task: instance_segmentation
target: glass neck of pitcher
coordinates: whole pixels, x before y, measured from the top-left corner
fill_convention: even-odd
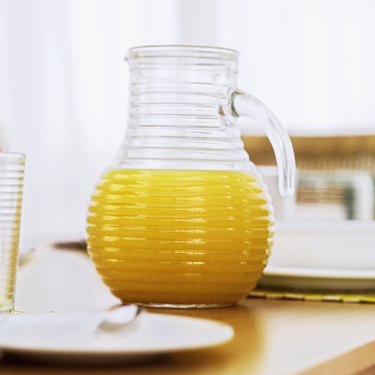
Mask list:
[[[236,88],[237,52],[230,50],[215,48],[171,46],[156,47],[138,47],[129,51],[127,58],[130,70],[128,120],[127,133],[116,161],[116,167],[143,169],[158,169],[247,170],[250,166],[248,155],[244,150],[237,124],[231,113],[231,94]]]

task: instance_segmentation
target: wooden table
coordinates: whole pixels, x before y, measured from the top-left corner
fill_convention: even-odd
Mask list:
[[[39,365],[21,361],[16,358],[4,358],[0,363],[0,375],[19,375],[23,374],[42,375],[52,374],[91,375],[118,375],[122,374],[147,375],[167,375],[171,374],[188,375],[240,375],[251,374],[260,375],[307,374],[355,374],[365,371],[366,374],[375,373],[375,306],[362,304],[346,304],[331,302],[308,302],[253,299],[249,299],[231,308],[204,310],[156,310],[162,312],[215,319],[231,324],[235,330],[235,338],[228,344],[214,349],[172,354],[150,363],[109,367],[60,367],[49,365]],[[82,294],[89,285],[97,291],[91,295],[91,308],[102,308],[111,304],[115,301],[101,284],[85,256],[74,252],[53,250],[44,252],[37,260],[20,269],[19,290],[20,308],[30,308],[33,303],[35,308],[46,308],[45,303],[49,288],[51,307],[56,306],[59,300],[59,309],[76,311],[88,306],[87,299],[82,306]],[[65,267],[70,278],[76,279],[65,283],[60,279]],[[82,269],[77,275],[72,270]],[[35,282],[36,273],[41,277]],[[49,271],[44,269],[49,264]],[[36,284],[31,285],[33,279]]]

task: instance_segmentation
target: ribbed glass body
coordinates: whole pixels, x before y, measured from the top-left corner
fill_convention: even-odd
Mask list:
[[[208,307],[230,305],[242,298],[254,287],[265,265],[271,243],[273,219],[268,196],[261,180],[243,147],[238,126],[232,114],[231,96],[236,88],[236,73],[237,57],[235,51],[211,48],[160,47],[147,47],[130,50],[128,57],[130,69],[129,112],[127,134],[114,163],[102,176],[93,194],[88,217],[88,243],[90,255],[99,273],[112,292],[124,302],[134,302],[146,305],[181,307]]]
[[[231,94],[236,88],[236,55],[231,52],[216,51],[178,50],[174,49],[161,51],[135,50],[130,52],[128,58],[130,73],[128,131],[118,157],[118,167],[136,168],[226,170],[249,170],[249,159],[240,138],[240,132],[231,114]]]
[[[21,154],[11,153],[0,153],[0,312],[8,312],[13,310],[18,254],[20,227],[24,173],[25,161],[25,156]]]

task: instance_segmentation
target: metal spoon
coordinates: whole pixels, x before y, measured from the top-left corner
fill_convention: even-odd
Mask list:
[[[96,332],[114,332],[122,330],[124,327],[128,327],[134,324],[143,311],[142,308],[135,304],[125,305],[114,308],[106,313],[104,317],[99,323],[96,328]]]

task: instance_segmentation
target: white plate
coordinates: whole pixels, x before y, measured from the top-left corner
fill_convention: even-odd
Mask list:
[[[145,312],[139,318],[137,323],[120,332],[112,333],[96,333],[95,328],[103,315],[99,313],[40,313],[12,314],[0,323],[0,349],[7,353],[17,354],[37,361],[63,363],[104,363],[131,362],[147,360],[156,356],[177,351],[202,349],[222,344],[232,339],[234,330],[228,325],[211,320],[160,314],[153,314]]]
[[[268,266],[265,269],[262,277],[258,284],[259,286],[274,287],[293,289],[305,289],[331,291],[354,291],[358,292],[363,291],[371,291],[375,292],[375,271],[365,270],[349,270],[323,269],[280,267]]]
[[[298,221],[293,220],[289,221],[280,221],[276,223],[276,227],[274,243],[268,265],[274,267],[301,268],[305,268],[337,270],[355,269],[366,271],[375,270],[375,221],[367,221],[315,220],[304,220]]]

